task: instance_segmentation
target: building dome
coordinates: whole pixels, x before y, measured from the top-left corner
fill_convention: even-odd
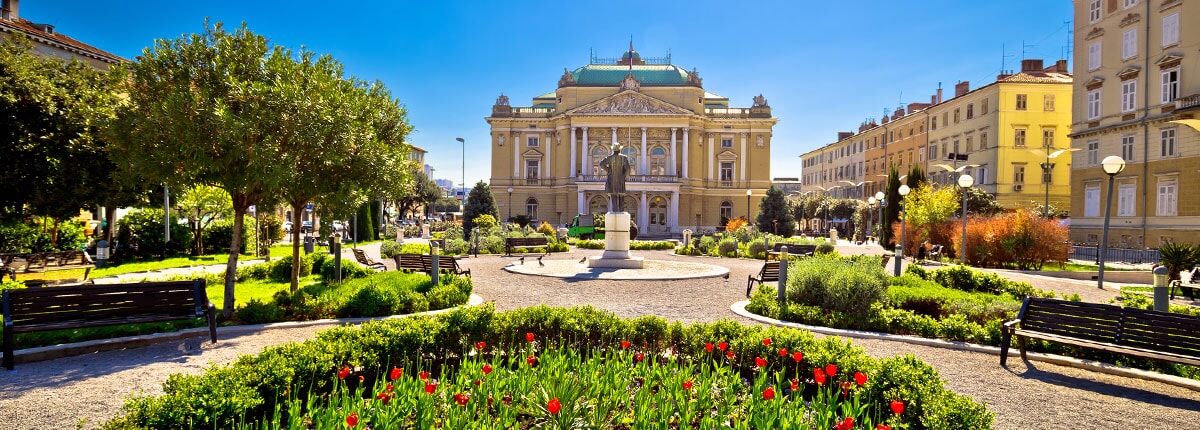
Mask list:
[[[621,60],[623,63],[627,63],[632,58],[635,63],[640,62],[641,60],[640,54],[636,51],[632,49],[629,50],[622,55]]]

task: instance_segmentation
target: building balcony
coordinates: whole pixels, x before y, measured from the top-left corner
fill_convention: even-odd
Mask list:
[[[1184,110],[1196,109],[1200,109],[1200,94],[1194,94],[1188,96],[1180,97],[1175,100],[1175,110],[1176,112]]]
[[[534,118],[545,118],[555,115],[556,109],[552,107],[520,107],[498,106],[493,106],[492,117]]]
[[[681,181],[678,177],[670,175],[631,175],[627,178],[627,182],[648,183],[675,183]],[[604,182],[607,176],[605,175],[580,175],[574,180],[577,182]]]
[[[751,108],[705,108],[704,112],[706,116],[720,118],[771,118],[771,109],[768,107],[753,107]]]

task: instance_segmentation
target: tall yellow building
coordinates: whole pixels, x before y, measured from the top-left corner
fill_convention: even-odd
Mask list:
[[[1098,244],[1101,239],[1107,195],[1113,192],[1108,246],[1134,248],[1157,247],[1168,241],[1200,243],[1200,201],[1181,191],[1183,185],[1200,181],[1200,134],[1186,122],[1196,123],[1200,107],[1200,30],[1200,5],[1193,1],[1171,0],[1075,0],[1075,101],[1072,146],[1078,149],[1072,175],[1073,206],[1082,209],[1074,211],[1070,234],[1072,242]],[[1108,179],[1100,164],[1105,157],[1116,155],[1126,160],[1125,169],[1114,177],[1114,190],[1109,190]]]
[[[1023,60],[1020,73],[1000,75],[994,83],[972,90],[966,81],[956,84],[954,97],[944,101],[941,88],[927,103],[912,103],[884,116],[879,123],[872,119],[861,124],[857,133],[840,132],[837,142],[802,155],[804,190],[825,192],[837,197],[868,198],[885,187],[888,170],[894,165],[903,176],[915,165],[920,166],[933,183],[956,186],[957,177],[963,173],[972,174],[976,184],[1007,208],[1028,207],[1044,201],[1048,190],[1051,204],[1069,210],[1070,152],[1049,159],[1055,151],[1069,148],[1067,136],[1070,132],[1072,77],[1067,73],[1065,59],[1045,68],[1041,60]]]
[[[563,73],[556,91],[535,97],[529,107],[513,107],[505,95],[499,96],[488,119],[491,129],[492,175],[490,182],[502,218],[524,214],[533,219],[558,224],[568,223],[574,215],[607,211],[603,172],[598,163],[616,146],[632,160],[633,170],[628,180],[625,207],[643,234],[664,236],[687,229],[714,229],[721,219],[753,214],[770,183],[770,160],[772,129],[776,121],[765,98],[757,95],[749,108],[730,108],[728,98],[705,91],[698,73],[672,64],[670,58],[644,59],[632,47],[618,59],[592,59],[589,64]]]

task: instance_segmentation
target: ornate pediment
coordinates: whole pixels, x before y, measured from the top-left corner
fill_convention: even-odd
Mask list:
[[[1104,77],[1094,76],[1085,83],[1085,88],[1088,90],[1094,90],[1098,88],[1102,87],[1104,81]]]
[[[738,159],[738,154],[728,149],[716,154],[716,158],[721,161],[734,161]]]
[[[1104,31],[1102,27],[1095,27],[1086,35],[1085,40],[1091,40],[1100,37],[1104,36]]]
[[[626,90],[617,94],[579,107],[566,113],[571,114],[610,115],[692,115],[693,112],[639,93],[633,90]]]
[[[1182,59],[1182,55],[1177,55],[1173,53],[1167,53],[1154,63],[1161,68],[1166,69],[1178,66],[1180,65]]]
[[[1137,66],[1130,66],[1123,69],[1117,73],[1117,76],[1123,81],[1137,78],[1137,77],[1141,70],[1141,68]]]
[[[523,158],[542,158],[543,153],[535,149],[531,148],[523,152],[522,155]]]
[[[630,71],[623,79],[620,83],[620,89],[623,91],[627,90],[640,91],[640,82]]]
[[[1139,22],[1141,18],[1141,14],[1137,13],[1130,13],[1120,21],[1119,26],[1121,27],[1125,27],[1132,24]]]

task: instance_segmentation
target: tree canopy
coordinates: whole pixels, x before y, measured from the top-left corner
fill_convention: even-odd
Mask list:
[[[787,237],[794,235],[795,231],[795,219],[792,215],[789,209],[783,191],[771,185],[767,190],[765,195],[760,202],[760,211],[756,218],[756,226],[760,232],[770,232]]]
[[[496,218],[499,218],[494,196],[490,189],[489,185],[483,181],[479,181],[471,190],[468,195],[463,214],[463,225],[464,239],[469,239],[472,230],[475,225],[474,219],[481,215],[490,215]]]

